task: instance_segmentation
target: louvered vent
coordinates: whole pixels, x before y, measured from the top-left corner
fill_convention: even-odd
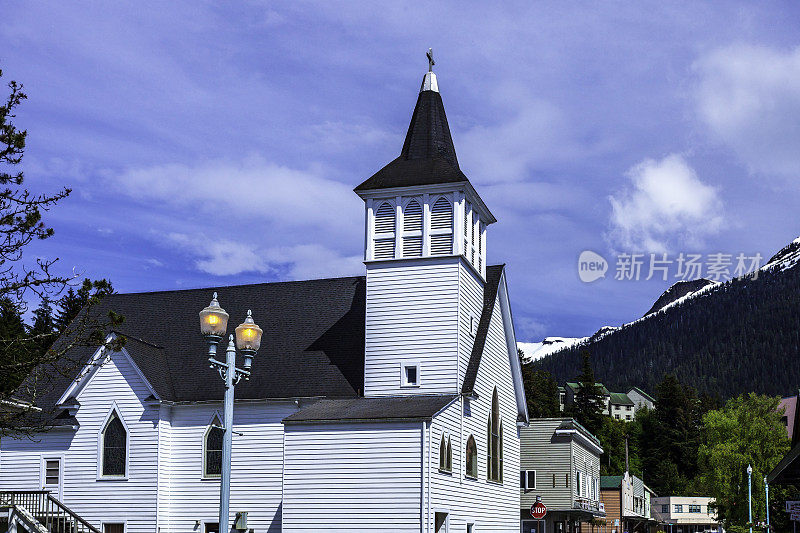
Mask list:
[[[404,231],[407,232],[422,231],[423,217],[423,212],[421,206],[416,200],[412,200],[406,207],[404,211]]]
[[[452,238],[450,234],[439,234],[437,235],[431,235],[431,255],[450,255],[452,252]]]
[[[414,237],[403,237],[403,257],[418,257],[422,255],[422,236],[418,236]]]
[[[439,197],[435,202],[431,210],[431,230],[443,230],[452,231],[452,207],[447,199],[443,197]]]
[[[390,259],[394,258],[394,239],[383,239],[375,241],[374,252],[374,259],[378,260],[381,259]]]
[[[392,205],[385,201],[378,209],[375,215],[375,233],[392,233],[395,229],[395,211]]]
[[[463,227],[464,225],[464,233],[465,237],[469,237],[469,226],[470,228],[469,219],[469,215],[471,207],[469,202],[465,202]]]

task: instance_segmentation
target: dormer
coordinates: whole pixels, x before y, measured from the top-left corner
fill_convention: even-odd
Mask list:
[[[429,71],[425,75],[400,156],[388,164],[356,188],[355,192],[365,201],[366,214],[365,221],[366,244],[364,258],[365,262],[404,260],[429,257],[462,256],[485,280],[486,258],[486,227],[496,221],[459,167],[435,73]]]

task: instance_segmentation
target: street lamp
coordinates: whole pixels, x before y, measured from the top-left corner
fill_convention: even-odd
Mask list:
[[[748,480],[748,500],[749,518],[748,523],[749,521],[749,529],[750,533],[752,533],[752,490],[751,492],[752,484],[751,485],[752,477],[752,473],[753,469],[749,463],[747,468]]]
[[[205,337],[207,343],[210,368],[215,368],[225,383],[222,462],[221,469],[219,522],[219,533],[226,533],[230,532],[229,513],[233,414],[234,396],[234,387],[242,378],[249,379],[253,359],[260,346],[262,329],[255,324],[249,309],[245,321],[236,328],[235,345],[233,335],[229,335],[229,342],[226,349],[226,361],[222,362],[216,359],[217,346],[225,335],[229,316],[220,306],[215,291],[211,303],[199,313],[201,334]],[[237,347],[244,357],[243,369],[236,368],[236,351]]]
[[[764,476],[765,491],[766,499],[766,521],[767,529],[769,530],[770,523],[769,518],[769,487],[768,483],[767,476]]]

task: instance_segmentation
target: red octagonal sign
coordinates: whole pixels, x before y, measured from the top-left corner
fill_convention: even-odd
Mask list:
[[[539,520],[545,517],[547,511],[547,507],[541,501],[537,501],[531,508],[530,512],[533,518]]]

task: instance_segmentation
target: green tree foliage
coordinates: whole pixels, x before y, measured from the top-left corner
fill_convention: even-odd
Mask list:
[[[71,289],[76,277],[57,274],[55,267],[58,259],[46,259],[39,256],[28,257],[27,248],[32,242],[50,238],[55,232],[42,221],[42,214],[70,195],[70,189],[65,188],[53,194],[34,194],[23,186],[25,179],[21,166],[26,144],[27,131],[18,129],[14,122],[16,109],[27,97],[18,83],[11,81],[8,85],[8,96],[0,104],[0,403],[0,435],[26,433],[41,429],[32,418],[38,411],[34,408],[37,398],[49,391],[48,386],[55,374],[73,374],[74,367],[84,362],[79,360],[70,361],[71,348],[78,345],[104,345],[106,328],[121,323],[122,318],[108,310],[104,317],[93,311],[101,298],[113,291],[107,280],[84,282],[77,291]],[[33,323],[29,326],[22,320],[29,308],[29,302],[40,302],[33,314]],[[64,340],[57,345],[53,343],[57,334]],[[51,303],[59,299],[57,314]],[[84,304],[83,309],[78,310],[78,304]]]
[[[673,373],[682,383],[691,383],[701,391],[712,391],[725,399],[750,391],[773,395],[787,395],[796,391],[800,378],[800,365],[787,365],[786,360],[795,361],[800,359],[800,290],[800,263],[791,268],[761,272],[755,281],[749,277],[734,279],[701,296],[692,298],[607,335],[590,340],[584,345],[563,350],[532,363],[537,368],[549,371],[560,384],[570,379],[581,369],[581,349],[588,349],[592,354],[592,363],[598,379],[612,390],[620,390],[634,383],[646,390],[654,390],[662,376],[652,369]]]
[[[715,499],[718,515],[724,522],[726,530],[745,531],[748,524],[748,489],[747,466],[752,465],[752,487],[754,524],[765,519],[765,493],[763,480],[789,450],[790,445],[785,428],[781,422],[781,415],[777,410],[779,398],[758,395],[752,393],[729,400],[722,409],[707,412],[702,420],[703,441],[699,449],[700,482],[709,495]],[[781,507],[787,495],[786,490],[779,487],[770,487],[770,518],[775,530],[788,532],[791,528]]]
[[[551,375],[546,371],[534,369],[529,365],[522,365],[522,370],[528,410],[529,416],[533,418],[538,418],[557,417],[560,413],[558,385]],[[523,354],[522,350],[518,350],[518,355],[522,358]]]
[[[642,433],[640,444],[642,455],[642,466],[647,473],[650,486],[657,494],[689,494],[691,482],[697,472],[697,454],[700,443],[701,405],[694,388],[682,385],[674,375],[668,374],[656,388],[656,407],[654,411],[641,417]]]
[[[571,410],[571,415],[575,417],[578,422],[595,435],[599,433],[607,416],[604,414],[605,404],[605,396],[602,387],[596,383],[589,352],[585,351],[582,355],[582,370],[577,379],[578,389],[575,394],[574,401]]]

